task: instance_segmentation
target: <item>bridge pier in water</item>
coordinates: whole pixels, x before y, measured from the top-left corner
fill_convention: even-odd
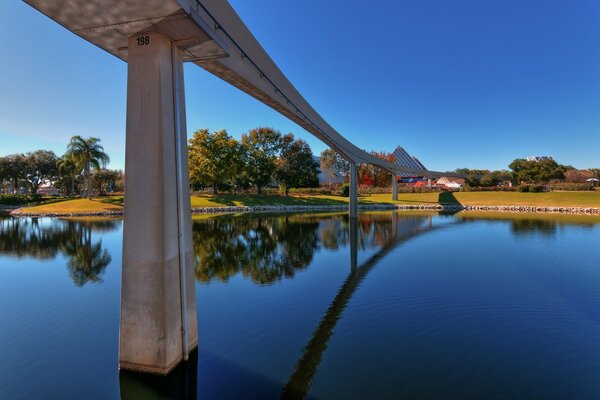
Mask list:
[[[190,206],[182,58],[182,50],[160,33],[150,32],[128,38],[127,118],[126,127],[126,193],[124,207],[124,226],[119,355],[119,368],[149,373],[167,374],[193,351],[198,344],[192,242],[191,211]]]

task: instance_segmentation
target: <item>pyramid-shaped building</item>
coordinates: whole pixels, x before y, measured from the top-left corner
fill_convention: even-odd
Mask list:
[[[425,171],[427,170],[425,166],[415,157],[410,155],[403,147],[397,146],[393,153],[395,158],[394,163],[399,166],[407,168],[424,170]],[[406,177],[415,177],[415,174],[409,173],[400,173],[399,176]]]

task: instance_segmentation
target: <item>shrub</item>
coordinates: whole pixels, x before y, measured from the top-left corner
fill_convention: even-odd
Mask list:
[[[542,185],[532,185],[529,187],[529,191],[532,192],[537,193],[544,192],[544,186]]]
[[[25,195],[17,194],[0,194],[0,204],[7,205],[19,205],[26,204],[32,202],[41,200],[42,196],[37,194],[29,196]]]
[[[349,197],[349,184],[343,184],[341,187],[341,195],[344,197]]]
[[[588,183],[578,183],[560,182],[549,184],[550,190],[569,191],[592,191],[594,190],[593,186]]]
[[[497,186],[486,187],[484,186],[474,186],[476,187],[469,186],[467,187],[463,186],[460,191],[465,191],[465,192],[469,191],[478,192],[489,192],[493,191],[510,192],[518,191],[516,187],[502,186],[503,187]]]
[[[288,192],[295,194],[299,194],[318,195],[330,195],[332,194],[332,190],[327,188],[320,187],[318,188],[293,188]]]
[[[530,190],[529,185],[520,185],[517,187],[517,191],[520,192],[529,192]]]

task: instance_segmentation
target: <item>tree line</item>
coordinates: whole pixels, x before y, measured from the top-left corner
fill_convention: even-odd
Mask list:
[[[547,184],[551,182],[586,183],[588,179],[600,179],[600,168],[592,168],[584,170],[579,170],[570,165],[559,164],[554,159],[546,159],[538,161],[528,160],[519,158],[512,161],[509,165],[507,170],[496,170],[459,168],[454,171],[466,176],[465,182],[468,186],[475,187],[489,187],[498,186],[508,182],[516,184]]]
[[[216,195],[219,190],[246,189],[254,187],[259,195],[266,186],[278,185],[287,196],[291,188],[308,187],[318,187],[319,165],[314,159],[310,146],[303,139],[297,139],[290,133],[284,135],[270,127],[258,127],[242,135],[239,141],[228,134],[226,130],[211,132],[207,129],[201,129],[195,132],[189,141],[188,152],[190,183],[194,189],[211,188]]]
[[[38,150],[26,153],[17,153],[0,157],[0,192],[37,194],[41,184],[50,183],[56,188],[69,195],[84,194],[89,198],[91,198],[93,188],[100,193],[123,190],[123,172],[118,170],[110,170],[105,168],[110,160],[98,138],[93,137],[85,138],[78,136],[73,136],[69,142],[65,153],[59,157],[51,150]]]

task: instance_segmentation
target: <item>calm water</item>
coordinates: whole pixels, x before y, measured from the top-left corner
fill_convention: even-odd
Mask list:
[[[510,399],[600,399],[600,225],[578,218],[537,219],[491,214],[487,218],[385,212],[364,214],[352,225],[344,215],[269,215],[213,218],[194,221],[199,337],[198,356],[164,380],[117,371],[122,220],[13,219],[0,216],[0,399],[24,399],[281,398]]]

